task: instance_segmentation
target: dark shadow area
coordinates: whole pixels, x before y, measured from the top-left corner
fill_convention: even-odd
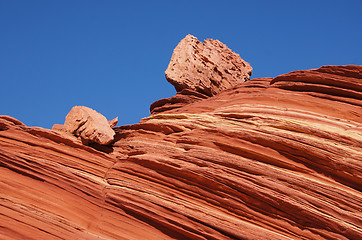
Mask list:
[[[89,143],[82,141],[83,144],[88,146],[94,149],[108,154],[113,152],[113,148],[112,144],[106,145],[101,145],[97,143]]]

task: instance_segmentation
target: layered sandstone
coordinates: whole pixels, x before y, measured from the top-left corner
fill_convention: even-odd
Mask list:
[[[274,78],[253,79],[222,91],[211,97],[200,95],[196,101],[186,99],[199,96],[192,90],[183,94],[182,106],[173,108],[161,103],[154,104],[157,111],[137,124],[113,128],[116,132],[112,145],[97,147],[84,145],[80,139],[62,132],[26,126],[17,120],[7,116],[0,116],[0,239],[343,239],[362,239],[362,66],[325,66],[318,69],[291,72]]]

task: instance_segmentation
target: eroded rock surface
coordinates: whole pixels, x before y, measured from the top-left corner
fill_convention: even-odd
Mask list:
[[[80,137],[83,141],[88,142],[94,142],[102,145],[106,145],[111,143],[114,139],[115,132],[110,125],[116,125],[118,121],[118,118],[108,122],[106,118],[101,114],[90,108],[83,106],[74,106],[71,110],[66,117],[64,125],[66,131],[70,133]]]
[[[215,96],[203,98],[176,108],[156,103],[154,109],[164,106],[163,111],[158,111],[136,124],[115,128],[115,138],[108,154],[84,145],[77,139],[61,132],[26,126],[17,120],[7,116],[0,116],[0,239],[225,239],[321,239],[362,240],[362,66],[325,66],[318,69],[291,72],[274,78],[253,79],[222,92]]]
[[[187,89],[193,90],[209,96],[215,95],[223,90],[228,89],[249,79],[252,73],[252,67],[237,54],[231,50],[224,44],[217,40],[209,39],[206,40],[202,43],[195,37],[191,35],[187,35],[177,46],[174,50],[171,60],[165,74],[167,79],[175,88],[177,92]]]
[[[113,119],[108,121],[110,127],[112,128],[116,126],[118,122],[118,117],[117,117]]]

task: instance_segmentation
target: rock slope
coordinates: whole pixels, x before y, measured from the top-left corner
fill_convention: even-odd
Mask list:
[[[345,66],[325,66],[318,69],[291,72],[274,78],[253,79],[225,90],[212,97],[201,97],[196,101],[190,100],[194,95],[183,94],[185,104],[177,108],[161,108],[137,124],[113,128],[116,134],[112,145],[95,147],[83,145],[79,139],[59,132],[35,127],[29,127],[8,116],[0,116],[0,239],[357,239],[362,237],[362,66]]]

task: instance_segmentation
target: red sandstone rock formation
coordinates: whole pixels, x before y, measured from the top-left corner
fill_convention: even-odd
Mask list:
[[[0,239],[264,239],[362,239],[362,66],[326,66],[318,69],[288,73],[274,78],[253,79],[224,91],[212,97],[201,97],[195,102],[191,101],[178,108],[163,108],[136,124],[114,128],[116,133],[114,144],[107,146],[85,146],[79,139],[61,132],[26,126],[17,120],[7,116],[0,116]]]

